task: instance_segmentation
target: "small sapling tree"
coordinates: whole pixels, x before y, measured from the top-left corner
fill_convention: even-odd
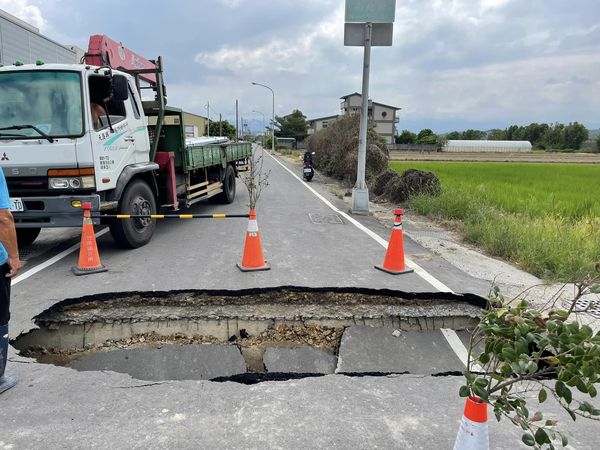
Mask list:
[[[248,158],[248,169],[246,172],[242,172],[241,178],[248,191],[249,197],[248,207],[253,211],[256,207],[257,203],[263,191],[269,184],[270,170],[266,171],[264,169],[264,151],[262,146],[258,152],[253,151],[252,155]]]

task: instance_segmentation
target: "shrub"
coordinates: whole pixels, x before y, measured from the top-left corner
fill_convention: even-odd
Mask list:
[[[360,115],[353,115],[340,118],[334,122],[326,129],[320,130],[308,139],[308,150],[316,153],[315,162],[315,167],[326,174],[349,184],[354,184],[356,177],[358,151]],[[366,180],[369,185],[376,176],[387,169],[389,157],[385,140],[370,127],[367,136]]]

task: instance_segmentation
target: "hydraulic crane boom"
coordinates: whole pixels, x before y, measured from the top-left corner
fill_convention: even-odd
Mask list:
[[[148,69],[156,71],[158,68],[154,61],[148,60],[105,35],[91,35],[89,41],[88,50],[85,56],[85,63],[90,65],[103,66],[107,65],[115,69],[127,71],[141,71]],[[156,84],[156,76],[152,73],[141,73],[140,78],[152,84]]]

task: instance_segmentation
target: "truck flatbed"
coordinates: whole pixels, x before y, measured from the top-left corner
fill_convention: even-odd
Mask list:
[[[243,142],[227,142],[229,143],[201,145],[187,145],[184,150],[185,156],[185,170],[188,171],[207,167],[216,166],[227,163],[244,160],[252,155],[252,150],[251,143]]]

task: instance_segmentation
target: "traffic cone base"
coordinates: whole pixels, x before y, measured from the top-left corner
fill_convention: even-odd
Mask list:
[[[256,214],[254,210],[250,210],[249,218],[245,241],[243,256],[241,264],[237,264],[237,267],[243,272],[263,271],[270,270],[270,266],[266,262],[263,255],[262,245],[258,229]]]
[[[74,274],[78,276],[89,274],[104,272],[108,271],[108,269],[103,265],[99,266],[101,267],[90,269],[88,269],[76,267],[72,267],[71,269]]]
[[[243,267],[240,263],[236,264],[237,267],[243,272],[263,271],[266,271],[271,269],[270,265],[265,262],[266,263],[262,266],[258,267]]]
[[[375,265],[374,267],[377,269],[382,271],[393,275],[397,275],[414,272],[414,269],[407,269],[399,271],[391,270],[386,268],[381,265]]]

